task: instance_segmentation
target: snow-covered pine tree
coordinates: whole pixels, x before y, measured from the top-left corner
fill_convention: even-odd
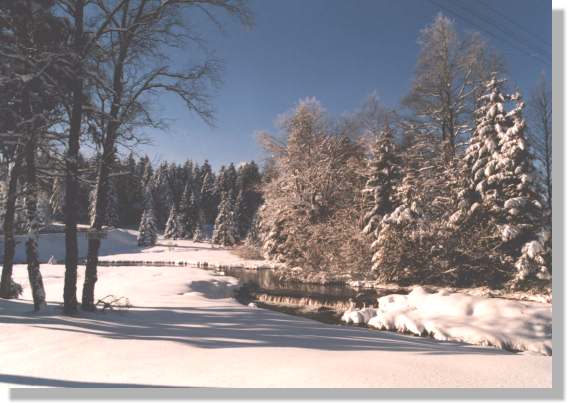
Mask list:
[[[197,242],[201,242],[205,239],[205,235],[203,230],[203,226],[205,222],[204,214],[202,210],[199,209],[198,212],[197,217],[197,221],[195,229],[193,235],[193,241]]]
[[[173,205],[170,210],[170,211],[166,225],[164,234],[164,238],[168,239],[172,239],[174,240],[179,239],[183,237],[182,231],[182,227],[180,221],[180,216],[177,209],[175,205]]]
[[[212,243],[224,246],[233,246],[237,241],[237,234],[238,230],[234,218],[234,198],[232,193],[223,192],[221,196],[221,202],[219,206],[219,212],[216,219],[212,239]]]
[[[544,230],[544,224],[543,207],[535,181],[536,176],[533,157],[529,150],[525,132],[526,124],[522,114],[524,104],[519,94],[515,94],[510,97],[517,105],[505,116],[508,123],[505,131],[500,124],[499,141],[499,156],[495,165],[495,174],[487,178],[488,185],[496,185],[502,190],[494,193],[495,202],[502,207],[500,211],[500,221],[503,222],[499,227],[501,238],[505,243],[504,248],[505,253],[516,259],[514,265],[517,270],[511,283],[512,286],[520,286],[533,280],[550,280],[550,237]]]
[[[241,189],[238,193],[234,206],[234,220],[237,230],[236,236],[238,240],[245,238],[248,230],[248,225],[245,214],[245,208],[244,193]]]
[[[366,235],[373,234],[376,230],[379,223],[384,215],[390,213],[393,209],[394,203],[392,199],[394,191],[394,187],[400,176],[400,161],[396,151],[391,128],[386,124],[383,130],[376,138],[371,150],[371,157],[368,162],[367,180],[366,185],[363,191],[364,196],[370,196],[370,209],[364,216],[363,221],[364,225],[363,232]]]
[[[486,85],[486,94],[480,98],[477,114],[477,125],[463,159],[463,186],[459,194],[459,209],[451,216],[450,221],[454,228],[466,229],[465,224],[478,227],[485,226],[484,230],[490,232],[483,242],[486,256],[498,262],[511,271],[515,271],[511,275],[511,285],[516,286],[531,279],[547,280],[550,276],[549,253],[549,236],[543,230],[542,206],[534,181],[534,171],[533,158],[529,151],[525,135],[525,122],[522,116],[523,103],[518,94],[510,96],[502,93],[503,80],[493,77]],[[516,102],[516,107],[509,112],[505,110],[506,102]]]
[[[219,198],[216,197],[216,179],[211,167],[207,160],[206,160],[201,167],[200,172],[201,177],[200,200],[201,204],[200,206],[204,214],[205,224],[209,224],[214,223],[218,208]]]
[[[157,227],[156,220],[154,212],[154,207],[153,198],[150,186],[146,186],[146,190],[144,193],[144,211],[143,211],[139,228],[138,245],[141,246],[151,246],[155,245],[157,238]]]
[[[454,278],[443,273],[450,269],[450,235],[445,223],[452,209],[452,186],[454,179],[454,164],[452,160],[447,160],[443,140],[428,133],[423,133],[410,123],[405,122],[406,148],[402,156],[402,179],[394,188],[394,194],[392,198],[395,202],[391,213],[384,215],[375,233],[376,241],[370,246],[373,252],[372,267],[379,280],[386,282],[442,282],[451,283]]]
[[[252,222],[246,237],[245,243],[249,246],[260,248],[262,245],[260,216],[258,212],[253,216]]]
[[[182,228],[181,231],[183,239],[192,239],[198,222],[198,212],[195,195],[192,193],[189,183],[185,188],[180,204],[181,213],[180,222]]]

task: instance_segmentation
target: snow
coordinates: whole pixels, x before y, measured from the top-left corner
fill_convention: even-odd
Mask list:
[[[102,241],[100,252],[101,256],[113,254],[121,252],[136,252],[140,249],[137,245],[137,231],[122,229],[110,229],[107,233],[107,238]],[[65,237],[64,233],[53,233],[39,234],[38,238],[39,248],[39,256],[40,262],[45,263],[52,257],[57,261],[64,261],[65,255],[64,241]],[[16,263],[23,263],[26,261],[25,244],[26,235],[15,236],[17,244],[14,258]],[[79,258],[85,258],[87,253],[87,233],[81,230],[78,235]],[[3,261],[3,236],[0,240],[0,261]]]
[[[34,314],[25,264],[14,266],[14,279],[25,287],[21,300],[0,300],[0,355],[2,359],[1,384],[10,386],[124,387],[129,386],[267,387],[551,387],[552,361],[550,357],[525,353],[515,354],[499,349],[347,326],[330,325],[253,306],[242,305],[232,298],[237,279],[190,267],[152,267],[145,266],[99,267],[95,300],[110,296],[127,298],[132,307],[91,313],[83,312],[77,317],[61,316],[64,265],[42,265],[48,308]],[[101,246],[107,255],[102,259],[129,261],[169,261],[173,258],[196,262],[210,261],[233,266],[248,263],[232,254],[229,249],[213,247],[209,244],[184,241],[167,242],[160,239],[154,248],[136,248],[136,231],[115,230],[110,232]],[[383,299],[380,310],[394,312],[407,297],[391,295]],[[45,256],[60,257],[62,234],[51,234],[50,249],[44,250]],[[373,314],[372,307],[353,315],[364,320]],[[85,273],[83,265],[79,269],[78,300]],[[508,321],[513,311],[507,308],[501,316]],[[406,320],[405,327],[411,330],[411,322]]]
[[[223,247],[206,242],[198,242],[187,240],[165,240],[160,238],[155,246],[140,249],[137,253],[129,253],[131,252],[108,254],[102,257],[98,260],[106,262],[144,262],[145,264],[152,263],[171,262],[175,264],[179,264],[197,266],[206,263],[208,267],[227,267],[225,266],[254,268],[257,267],[270,267],[274,264],[260,260],[255,260],[243,259],[231,253],[231,248]]]
[[[39,314],[33,313],[24,265],[16,265],[15,280],[25,285],[23,300],[0,300],[0,355],[2,359],[1,383],[8,386],[80,386],[84,387],[153,386],[240,387],[551,387],[551,358],[537,355],[513,354],[502,350],[434,340],[349,326],[327,325],[307,319],[259,308],[251,309],[229,297],[237,280],[194,268],[134,267],[100,267],[96,291],[96,299],[111,295],[128,298],[133,307],[128,310],[82,313],[80,317],[67,317],[60,314],[64,267],[60,265],[42,266],[49,307]],[[80,269],[79,286],[84,277]]]
[[[482,346],[493,346],[514,351],[527,351],[544,355],[551,355],[552,349],[552,308],[550,304],[473,296],[460,293],[452,293],[442,290],[436,293],[427,293],[422,287],[416,287],[407,295],[389,295],[378,299],[378,309],[367,308],[345,312],[341,320],[347,323],[364,323],[373,328],[429,336],[439,340],[459,341]]]

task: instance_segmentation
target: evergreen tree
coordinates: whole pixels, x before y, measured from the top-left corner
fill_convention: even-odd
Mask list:
[[[179,239],[183,237],[179,214],[177,209],[175,205],[173,205],[170,210],[169,216],[166,225],[164,234],[164,238],[169,239],[175,239],[173,240]]]
[[[525,135],[525,122],[522,117],[523,103],[518,95],[504,95],[501,88],[506,80],[499,80],[494,77],[486,85],[486,94],[481,98],[477,112],[477,125],[463,159],[463,187],[459,194],[461,198],[459,208],[450,219],[453,226],[461,230],[467,226],[477,228],[482,225],[488,228],[488,233],[483,244],[486,254],[510,273],[511,286],[517,286],[534,279],[545,280],[550,279],[549,262],[550,258],[549,237],[543,230],[543,208],[534,182],[535,176],[534,171],[533,158],[529,151]],[[516,102],[516,107],[507,113],[505,107],[507,102]]]
[[[235,201],[234,208],[234,220],[237,230],[236,236],[238,240],[245,238],[248,230],[248,224],[246,219],[245,214],[244,194],[242,190],[240,190]]]
[[[201,209],[198,211],[196,227],[193,234],[193,241],[198,242],[202,242],[205,238],[205,236],[203,230],[204,220],[205,222],[204,215]]]
[[[200,194],[201,208],[204,214],[205,223],[208,224],[214,222],[217,211],[217,203],[215,196],[215,192],[216,186],[215,179],[214,175],[210,169],[210,164],[209,166],[206,160],[202,168],[201,172],[203,176],[202,185]]]
[[[223,192],[218,215],[216,219],[213,233],[212,242],[224,246],[233,246],[237,241],[237,234],[238,230],[234,218],[234,199],[232,193]]]
[[[246,244],[253,247],[258,247],[258,248],[262,246],[260,216],[256,213],[254,216],[248,232],[246,238]]]
[[[152,193],[148,185],[146,189],[144,200],[144,205],[145,207],[141,219],[139,228],[138,243],[139,246],[151,246],[155,245],[157,238],[157,228],[154,211]]]
[[[198,219],[198,211],[195,196],[191,190],[190,185],[187,185],[183,194],[180,204],[181,211],[181,215],[182,239],[192,239],[197,225]]]
[[[384,215],[390,213],[393,209],[394,203],[393,199],[394,187],[399,178],[400,172],[400,162],[396,152],[393,140],[393,132],[387,124],[381,134],[377,137],[371,151],[372,156],[368,163],[368,179],[365,187],[363,193],[371,196],[371,209],[365,215],[363,220],[364,226],[363,233],[367,235],[375,232],[380,221]]]

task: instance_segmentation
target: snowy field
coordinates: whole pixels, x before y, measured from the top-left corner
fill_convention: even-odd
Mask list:
[[[0,301],[0,355],[2,359],[0,382],[7,386],[81,386],[86,387],[143,386],[274,387],[551,387],[551,358],[539,355],[513,354],[506,351],[351,327],[322,324],[311,320],[241,305],[229,297],[236,280],[197,269],[137,267],[101,267],[97,295],[127,296],[135,307],[125,312],[100,312],[71,319],[60,315],[58,305],[61,300],[63,267],[46,265],[43,269],[50,306],[46,312],[34,315],[27,286],[22,301]],[[16,280],[25,284],[26,274],[24,266],[16,266]]]
[[[191,267],[100,267],[95,297],[100,298],[110,294],[127,297],[133,306],[130,310],[81,313],[81,317],[71,318],[60,315],[64,269],[62,265],[43,264],[42,269],[50,307],[39,314],[33,313],[25,265],[15,265],[15,280],[25,286],[21,300],[0,300],[0,355],[2,359],[0,382],[7,386],[66,386],[89,387],[156,386],[263,387],[551,387],[551,357],[529,353],[515,354],[498,349],[348,326],[328,325],[307,319],[243,305],[231,298],[237,280]],[[118,231],[102,243],[108,260],[169,261],[172,255],[176,260],[215,262],[221,264],[248,264],[224,249],[212,248],[207,244],[180,241],[175,248],[165,245],[141,250],[125,240],[122,246],[106,245],[115,237],[127,237],[128,231]],[[80,267],[78,286],[80,295],[84,268]]]
[[[168,240],[160,238],[154,247],[138,247],[137,242],[138,231],[123,229],[109,229],[107,233],[107,237],[101,244],[99,261],[108,262],[136,262],[151,263],[168,262],[190,264],[200,264],[205,262],[212,266],[234,265],[239,266],[253,267],[270,265],[264,261],[242,259],[231,253],[228,249],[218,246],[214,246],[207,242],[196,242],[185,240]],[[39,258],[42,263],[47,263],[52,257],[58,262],[63,263],[65,255],[64,242],[64,233],[39,234]],[[25,250],[25,236],[16,236],[15,263],[25,263],[26,259]],[[78,232],[79,259],[85,258],[87,253],[87,239],[86,232]],[[3,261],[3,240],[0,236],[0,261]]]

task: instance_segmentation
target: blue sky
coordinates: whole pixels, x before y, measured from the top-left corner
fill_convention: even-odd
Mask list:
[[[509,75],[509,80],[527,94],[535,84],[542,70],[551,78],[551,0],[250,0],[250,5],[255,17],[255,26],[248,30],[229,20],[223,34],[197,16],[188,18],[207,39],[208,45],[224,62],[223,85],[214,95],[217,122],[215,127],[209,127],[192,114],[188,113],[177,99],[164,95],[158,100],[161,116],[171,121],[166,132],[151,132],[153,146],[144,146],[140,152],[147,152],[154,161],[165,160],[181,162],[188,158],[201,162],[207,157],[215,169],[228,162],[254,159],[261,162],[262,152],[256,141],[255,133],[259,130],[275,131],[274,122],[278,115],[290,109],[301,98],[315,96],[332,115],[337,116],[357,108],[374,90],[386,105],[396,106],[409,89],[418,52],[417,38],[421,29],[431,23],[437,13],[441,12],[455,20],[458,31],[478,30],[503,55]],[[189,47],[171,56],[174,64],[184,65],[194,50]],[[548,53],[547,62],[538,59],[529,48],[544,48],[541,53]]]

